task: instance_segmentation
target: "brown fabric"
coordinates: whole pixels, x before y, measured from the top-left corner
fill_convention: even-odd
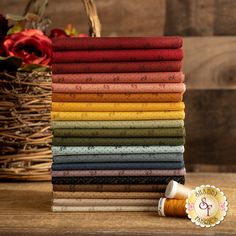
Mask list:
[[[157,199],[164,196],[164,193],[156,192],[53,192],[53,198],[56,199],[103,199],[107,198],[110,199]]]
[[[67,191],[72,192],[76,191],[87,192],[85,191],[98,192],[164,192],[166,187],[166,185],[98,185],[100,184],[92,185],[94,184],[86,185],[59,185],[55,184],[54,186],[53,184],[53,191]]]

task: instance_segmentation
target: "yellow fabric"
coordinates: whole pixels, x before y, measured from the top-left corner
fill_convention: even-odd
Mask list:
[[[74,120],[72,121],[79,120],[131,120],[171,120],[184,119],[185,115],[184,111],[160,111],[156,112],[52,112],[51,115],[52,120]]]
[[[52,111],[71,112],[95,111],[105,112],[106,111],[180,111],[184,110],[184,106],[185,107],[183,102],[163,103],[97,103],[81,102],[83,103],[75,102],[52,102]]]

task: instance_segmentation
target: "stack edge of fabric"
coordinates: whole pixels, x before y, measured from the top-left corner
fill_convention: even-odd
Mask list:
[[[184,75],[181,70],[183,54],[182,47],[182,37],[167,37],[131,38],[125,37],[123,38],[58,38],[53,41],[53,65],[52,102],[53,152],[52,179],[53,187],[53,203],[52,210],[56,212],[65,211],[157,211],[158,199],[164,195],[165,188],[169,181],[173,180],[184,184],[186,171],[183,158],[185,137],[184,122],[185,115],[184,110],[183,95],[185,91]]]

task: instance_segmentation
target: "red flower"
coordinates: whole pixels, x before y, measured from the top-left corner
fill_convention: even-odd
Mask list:
[[[81,38],[82,37],[90,37],[86,34],[80,34],[77,36]]]
[[[25,30],[21,32],[16,33],[6,36],[4,41],[4,45],[6,53],[9,56],[15,56],[19,57],[23,59],[24,64],[37,64],[46,65],[50,64],[52,56],[52,53],[51,40],[40,31],[38,30],[32,29],[28,29],[30,30]]]
[[[65,32],[65,31],[60,29],[54,28],[56,29],[52,29],[50,33],[50,36],[48,37],[53,38],[64,37],[68,37],[68,36]]]

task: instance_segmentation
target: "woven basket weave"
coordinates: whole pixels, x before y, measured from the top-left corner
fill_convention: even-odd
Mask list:
[[[16,74],[0,73],[0,178],[27,181],[32,181],[51,180],[50,171],[52,159],[51,146],[52,133],[50,125],[51,95],[51,73],[35,72],[29,73],[17,72]],[[101,26],[97,14],[96,8],[93,0],[83,0],[84,6],[89,20],[90,36],[95,37],[100,37]]]
[[[1,74],[0,84],[0,95],[1,99],[0,104],[0,141],[1,145],[0,150],[0,178],[6,178],[28,180],[46,180],[50,179],[49,174],[51,163],[51,140],[52,136],[50,126],[51,83],[51,75],[47,73],[32,72],[34,73],[18,73],[14,75],[5,73]]]

